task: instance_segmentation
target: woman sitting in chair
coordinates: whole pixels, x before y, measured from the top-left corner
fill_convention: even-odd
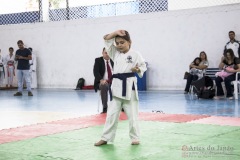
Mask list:
[[[201,60],[201,62],[197,66],[194,62],[194,61],[189,65],[191,66],[189,66],[191,70],[190,69],[190,73],[187,79],[187,81],[185,89],[184,94],[187,94],[189,92],[190,86],[192,82],[193,81],[197,80],[201,78],[202,78],[205,73],[205,71],[208,67],[209,63],[208,62],[206,53],[203,51],[201,51],[199,56]],[[192,70],[196,70],[196,72],[192,72]]]
[[[222,76],[217,76],[215,80],[217,88],[217,96],[214,97],[214,99],[218,99],[225,98],[223,90],[221,83],[224,81],[224,82],[226,89],[227,93],[226,97],[230,100],[234,99],[233,94],[232,88],[230,83],[236,79],[236,72],[240,72],[240,59],[236,57],[235,57],[234,53],[232,49],[227,49],[224,54],[224,55],[221,59],[219,66],[220,69],[224,69],[224,71],[229,73],[233,73],[234,74],[229,74],[228,76],[223,78]],[[231,67],[226,67],[229,66],[233,66],[233,70]]]

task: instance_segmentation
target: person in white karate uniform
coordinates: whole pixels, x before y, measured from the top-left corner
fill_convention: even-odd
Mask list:
[[[13,87],[13,78],[15,75],[15,59],[14,61],[15,56],[13,54],[14,50],[11,46],[9,49],[9,54],[5,57],[6,65],[6,70],[7,82],[6,87],[11,87],[9,88]]]
[[[4,59],[2,55],[1,54],[1,49],[0,51],[0,87],[3,87],[4,79],[5,75],[4,64]]]
[[[36,56],[33,52],[32,48],[27,48],[31,51],[32,55],[32,60],[29,60],[30,68],[29,73],[30,71],[31,86],[33,88],[37,88],[37,75],[36,71],[37,67],[37,63]]]
[[[93,145],[98,146],[107,144],[109,142],[113,142],[115,137],[119,116],[122,108],[123,108],[128,117],[129,123],[129,134],[131,141],[131,145],[138,145],[140,142],[139,138],[138,113],[138,102],[137,79],[135,75],[136,72],[141,78],[147,69],[146,64],[140,53],[135,51],[131,49],[131,41],[130,36],[128,32],[124,30],[118,30],[105,36],[104,37],[106,50],[110,57],[114,62],[113,74],[112,79],[112,84],[110,90],[110,101],[107,113],[107,117],[101,138],[102,139]],[[114,42],[116,45],[115,47]]]

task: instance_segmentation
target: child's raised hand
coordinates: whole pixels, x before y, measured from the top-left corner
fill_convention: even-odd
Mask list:
[[[120,36],[125,36],[126,35],[125,30],[118,30],[117,29],[116,34]]]

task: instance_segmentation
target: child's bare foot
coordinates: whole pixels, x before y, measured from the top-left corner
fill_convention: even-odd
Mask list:
[[[131,145],[139,145],[141,143],[138,141],[132,141]]]
[[[107,141],[101,140],[100,141],[94,144],[94,146],[99,146],[107,144]]]

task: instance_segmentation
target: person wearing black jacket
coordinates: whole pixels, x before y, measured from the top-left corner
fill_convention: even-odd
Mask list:
[[[101,97],[103,108],[103,112],[101,113],[105,113],[107,112],[108,104],[107,106],[108,98],[108,91],[109,85],[111,82],[111,76],[113,72],[113,68],[114,64],[113,62],[108,55],[105,49],[104,47],[102,53],[103,56],[95,59],[95,62],[93,70],[94,76],[95,77],[94,84],[94,88],[96,93],[99,89],[101,93]]]

